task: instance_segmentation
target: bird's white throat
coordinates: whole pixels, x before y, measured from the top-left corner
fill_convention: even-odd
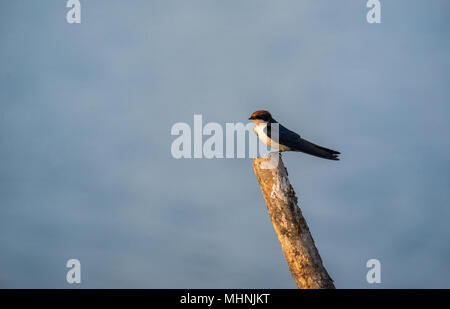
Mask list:
[[[267,127],[267,123],[265,122],[260,122],[256,124],[254,128],[254,132],[258,135],[259,138],[263,138],[263,137],[267,138],[267,135],[265,131]]]

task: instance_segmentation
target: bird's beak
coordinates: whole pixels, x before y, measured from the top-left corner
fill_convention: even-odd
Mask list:
[[[248,120],[253,120],[253,117],[249,117],[251,118],[248,118]]]

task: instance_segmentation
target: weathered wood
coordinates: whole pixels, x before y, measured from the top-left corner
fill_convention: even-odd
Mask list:
[[[288,179],[287,171],[281,159],[281,154],[273,153],[261,158],[253,158],[253,165],[254,171],[259,183],[267,206],[270,217],[291,273],[297,284],[298,288],[305,289],[335,289],[333,281],[322,264],[322,261],[301,211],[297,205],[297,197]]]

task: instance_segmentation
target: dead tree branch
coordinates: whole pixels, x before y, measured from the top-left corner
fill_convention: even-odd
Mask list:
[[[322,263],[322,261],[301,211],[297,205],[297,197],[288,179],[287,171],[281,159],[281,154],[273,153],[265,157],[253,159],[253,168],[261,188],[268,210],[271,220],[290,270],[293,277],[297,284],[298,288],[305,289],[335,289],[333,282]]]

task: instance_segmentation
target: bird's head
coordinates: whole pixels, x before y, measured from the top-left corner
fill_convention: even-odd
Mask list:
[[[252,113],[249,119],[250,120],[251,120],[257,125],[261,124],[262,123],[268,123],[275,122],[275,120],[274,120],[269,112],[265,110],[259,110],[253,113]]]

